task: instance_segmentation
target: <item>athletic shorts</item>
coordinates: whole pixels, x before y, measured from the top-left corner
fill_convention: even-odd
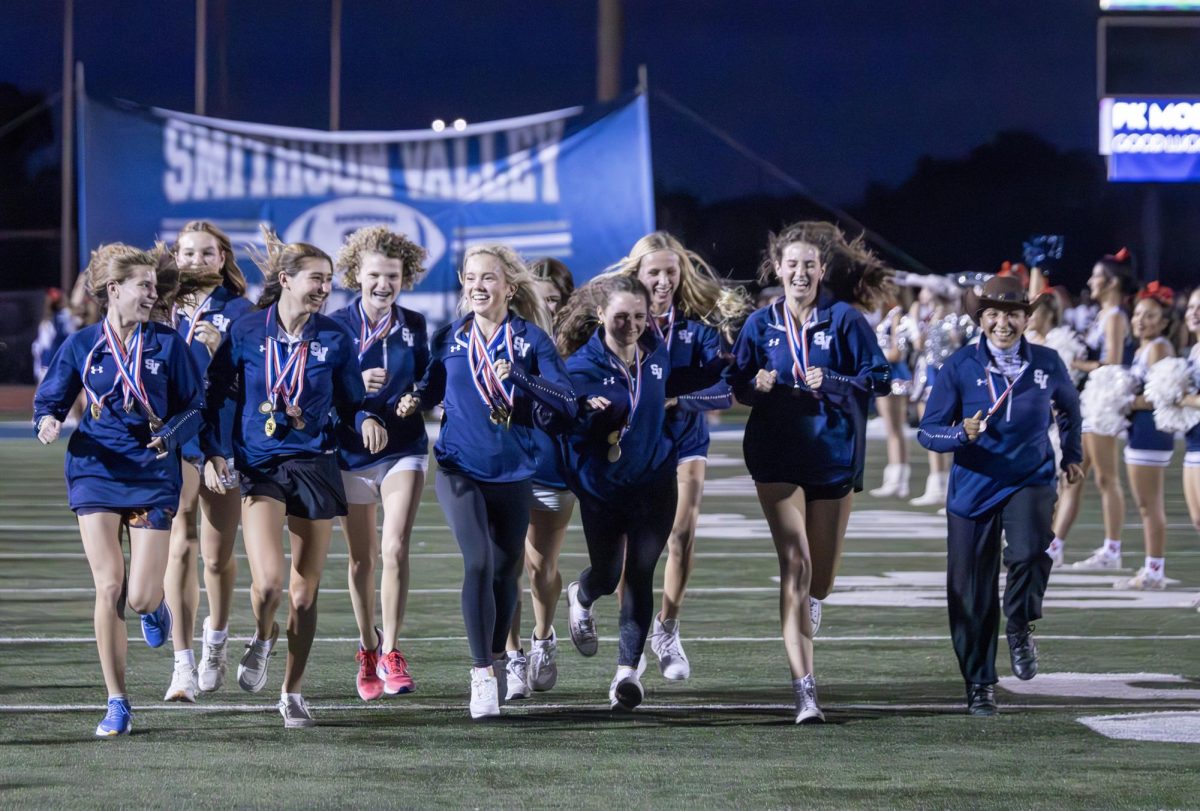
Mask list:
[[[533,511],[556,513],[571,512],[576,502],[576,496],[569,490],[546,487],[535,483],[532,489],[533,498],[531,507]]]
[[[285,458],[277,463],[256,468],[251,467],[242,471],[242,497],[258,496],[275,499],[284,503],[288,515],[309,520],[327,520],[347,514],[346,497],[335,454],[323,454],[318,456]]]
[[[127,524],[130,529],[170,530],[176,511],[172,509],[157,507],[129,508],[118,508],[103,506],[82,506],[75,509],[76,516],[83,516],[101,513],[114,513],[120,515],[123,523]]]
[[[1192,451],[1190,450],[1185,453],[1184,462],[1184,468],[1200,468],[1200,451]]]
[[[426,472],[428,468],[428,454],[408,455],[395,460],[388,460],[372,466],[352,471],[340,470],[341,478],[346,496],[346,501],[351,504],[374,504],[380,502],[382,482],[395,473],[406,471],[415,471]]]

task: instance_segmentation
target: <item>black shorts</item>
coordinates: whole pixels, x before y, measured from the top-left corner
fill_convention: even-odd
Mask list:
[[[256,496],[274,499],[285,503],[287,515],[310,520],[327,520],[347,514],[347,503],[336,454],[323,454],[319,456],[285,458],[270,466],[248,467],[242,471],[242,497]]]
[[[172,509],[160,507],[127,508],[119,507],[91,506],[84,505],[76,508],[75,512],[77,516],[83,516],[101,513],[112,513],[120,515],[123,523],[127,524],[130,529],[146,529],[159,531],[170,530],[176,511]]]

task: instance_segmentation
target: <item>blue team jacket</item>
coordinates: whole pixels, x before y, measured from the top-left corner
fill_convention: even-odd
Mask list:
[[[229,339],[222,344],[209,367],[209,395],[201,441],[205,457],[232,456],[239,468],[257,468],[282,458],[313,456],[336,451],[331,410],[336,408],[339,418],[361,429],[362,420],[372,415],[359,409],[366,395],[352,338],[338,322],[320,313],[313,314],[302,329],[301,340],[308,342],[309,350],[304,387],[299,403],[305,425],[303,429],[292,428],[284,414],[282,397],[277,401],[279,410],[273,413],[278,427],[270,438],[263,430],[269,416],[258,409],[266,399],[266,336],[284,337],[273,306],[265,310],[253,310],[239,318],[230,329]],[[232,429],[224,424],[232,418]]]
[[[1053,406],[1059,429],[1063,468],[1081,462],[1081,421],[1078,394],[1058,354],[1050,348],[1030,344],[1022,337],[1019,351],[1028,365],[1000,410],[987,420],[987,432],[969,443],[961,421],[981,410],[986,415],[992,404],[988,381],[989,375],[998,395],[1009,385],[994,364],[985,339],[957,350],[945,363],[936,378],[917,436],[921,446],[936,452],[954,452],[947,501],[948,511],[965,518],[978,518],[1004,503],[1014,492],[1025,487],[1055,483],[1054,453],[1048,435]]]
[[[440,434],[434,448],[438,465],[480,481],[502,483],[531,479],[537,466],[535,432],[554,419],[574,420],[577,410],[574,391],[551,339],[538,327],[513,314],[508,318],[513,330],[513,350],[516,357],[509,359],[512,371],[509,380],[515,389],[511,428],[489,422],[490,411],[475,388],[468,358],[468,345],[472,315],[467,315],[438,330],[432,338],[430,364],[417,388],[424,409],[442,403],[444,410]]]
[[[235,320],[253,309],[253,303],[222,286],[218,286],[211,294],[206,304],[201,304],[206,307],[199,320],[210,322],[220,332],[222,344],[228,340],[229,328]],[[204,343],[193,339],[190,348],[202,377],[207,379],[207,371],[213,357]],[[183,458],[191,460],[202,460],[203,456],[198,435],[183,446]],[[181,313],[176,330],[185,337],[191,327],[191,319]],[[225,424],[232,428],[233,402],[227,404],[230,410],[229,419]]]
[[[100,420],[91,416],[90,404],[86,407],[78,429],[71,433],[64,465],[71,509],[98,505],[119,508],[155,506],[177,509],[181,483],[179,447],[198,432],[205,403],[202,379],[184,339],[169,326],[152,322],[143,325],[144,337],[142,381],[154,412],[165,424],[159,433],[167,438],[172,453],[160,460],[146,445],[152,438],[147,416],[136,400],[130,413],[124,412],[122,390],[119,386],[104,402]],[[101,324],[93,324],[71,335],[55,355],[34,399],[34,427],[46,414],[63,421],[83,387],[82,373],[91,352],[86,383],[101,397],[109,392],[117,378],[116,364],[103,341]]]
[[[417,312],[392,304],[392,326],[387,336],[371,345],[359,363],[361,370],[384,368],[389,376],[381,390],[365,398],[362,408],[380,419],[387,429],[388,441],[383,450],[373,455],[369,454],[362,443],[361,435],[353,423],[339,421],[336,428],[339,450],[339,466],[345,470],[359,470],[406,456],[423,455],[428,452],[428,440],[422,414],[418,412],[406,418],[398,417],[395,412],[396,405],[404,394],[414,391],[415,385],[424,375],[429,364],[430,352],[425,318]],[[352,304],[332,314],[333,319],[344,326],[352,337],[357,356],[362,323],[358,305],[361,299],[356,299]]]
[[[620,370],[623,362],[605,346],[601,326],[587,342],[568,359],[566,366],[581,403],[594,396],[606,397],[612,405],[603,411],[589,412],[581,406],[580,416],[572,430],[562,435],[563,469],[569,487],[578,494],[586,493],[601,500],[612,501],[653,480],[666,465],[674,467],[677,450],[664,429],[666,389],[670,360],[664,343],[648,329],[642,336],[639,343],[643,351],[641,392],[637,409],[620,443],[622,453],[619,461],[611,462],[606,458],[610,448],[609,435],[623,427],[629,417],[629,386]]]
[[[823,293],[818,301],[815,323],[809,333],[809,366],[825,369],[822,387],[815,393],[793,376],[793,361],[787,341],[782,298],[750,315],[736,342],[733,361],[724,374],[738,401],[753,407],[746,428],[746,448],[760,447],[765,467],[789,466],[801,469],[792,477],[777,480],[836,486],[851,481],[855,489],[861,489],[865,454],[865,427],[870,398],[890,393],[890,368],[871,329],[856,308]],[[776,384],[768,394],[758,393],[753,384],[758,370],[777,370]],[[769,460],[784,450],[803,454],[802,458]],[[790,440],[788,449],[779,444],[784,436]]]
[[[676,448],[684,454],[706,453],[709,440],[709,429],[703,412],[728,408],[732,405],[732,392],[722,378],[722,373],[727,363],[727,357],[723,355],[720,334],[715,328],[693,319],[678,319],[671,329],[671,341],[669,350],[670,374],[666,388],[666,397],[678,399],[677,405],[666,413],[665,427]]]

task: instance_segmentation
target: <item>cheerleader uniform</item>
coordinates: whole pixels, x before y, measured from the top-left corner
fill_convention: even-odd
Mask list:
[[[892,316],[902,310],[897,306],[883,316],[875,327],[876,336],[880,348],[886,358],[887,350],[894,347],[900,351],[901,357],[896,362],[889,361],[889,373],[891,385],[889,394],[907,397],[913,392],[913,373],[907,361],[908,354],[911,343],[909,319],[906,315],[901,317],[899,327],[896,331],[896,335],[892,335]]]
[[[222,344],[228,339],[229,329],[233,322],[254,308],[249,300],[219,285],[212,292],[205,301],[197,306],[190,318],[179,311],[176,329],[182,335],[192,351],[193,358],[203,378],[207,378],[207,372],[215,353],[210,354],[207,346],[201,341],[195,340],[196,325],[203,320],[209,322],[220,332]],[[204,459],[198,435],[184,445],[182,451],[183,459],[202,472]],[[235,465],[232,459],[228,459],[231,477],[235,475]],[[232,428],[232,410],[226,425]],[[232,409],[234,403],[228,402],[225,408]]]
[[[1184,467],[1191,468],[1200,468],[1200,423],[1189,430],[1185,436],[1185,448]],[[1192,346],[1188,359],[1188,363],[1191,370],[1193,384],[1200,388],[1200,344]]]
[[[574,420],[577,408],[569,378],[550,338],[539,327],[511,314],[488,341],[473,329],[475,316],[469,314],[436,331],[431,342],[431,361],[417,392],[426,408],[441,402],[444,409],[441,428],[434,450],[438,465],[435,488],[448,523],[462,551],[465,569],[461,605],[471,654],[476,669],[491,666],[493,651],[503,651],[518,597],[517,586],[529,516],[533,476],[538,465],[536,434],[558,420]],[[510,377],[501,383],[490,370],[500,358],[510,363]]]
[[[925,339],[922,352],[918,358],[915,379],[911,387],[911,399],[915,402],[927,402],[938,373],[946,359],[964,343],[959,314],[950,313],[937,319],[931,320],[924,326]]]
[[[744,458],[754,482],[789,483],[804,487],[806,500],[836,499],[862,489],[866,416],[870,398],[890,392],[888,365],[870,328],[858,310],[823,293],[808,324],[795,325],[782,298],[750,315],[734,348],[734,360],[724,374],[738,400],[752,408],[744,434]],[[753,383],[759,369],[778,371],[775,386],[767,393],[758,392]],[[804,384],[804,368],[825,369],[821,390],[813,391]]]
[[[1126,464],[1133,465],[1165,468],[1170,464],[1174,447],[1174,433],[1157,430],[1152,410],[1136,410],[1131,413],[1126,446],[1123,453]],[[1144,386],[1149,369],[1145,359],[1146,350],[1160,342],[1169,345],[1169,341],[1161,335],[1145,347],[1136,351],[1129,369],[1139,383],[1139,387]]]
[[[231,325],[229,340],[223,343],[209,368],[209,403],[201,442],[206,458],[232,455],[242,476],[242,496],[264,496],[286,503],[287,514],[310,520],[327,520],[346,514],[346,499],[338,465],[333,415],[361,431],[363,421],[375,415],[360,409],[365,393],[352,336],[336,321],[320,313],[311,314],[297,340],[287,334],[277,320],[276,305],[247,313]]]
[[[1096,316],[1084,337],[1084,342],[1088,349],[1088,360],[1097,361],[1103,364],[1109,362],[1106,331],[1108,320],[1113,317],[1123,317],[1123,313],[1120,307],[1112,306],[1101,310]],[[1085,416],[1082,425],[1082,433],[1100,434],[1093,421]],[[1126,357],[1122,357],[1122,363],[1127,365],[1132,359],[1129,354],[1131,344],[1127,340],[1125,350]]]
[[[664,344],[669,361],[669,375],[666,385],[666,398],[678,398],[677,406],[667,411],[665,428],[677,452],[678,463],[696,460],[707,460],[710,437],[705,411],[726,409],[732,405],[732,394],[720,377],[727,361],[722,354],[721,336],[715,328],[696,320],[683,318],[674,304],[664,316],[650,316],[652,329]]]
[[[55,355],[34,398],[34,427],[47,415],[63,422],[81,390],[85,391],[88,403],[78,429],[71,434],[64,463],[70,508],[79,516],[107,511],[122,514],[133,528],[169,530],[181,496],[180,447],[201,429],[201,411],[205,405],[202,378],[183,338],[170,327],[153,321],[137,326],[129,345],[122,343],[106,319],[72,334]],[[155,435],[165,438],[168,452],[164,456],[146,446]]]
[[[670,355],[653,330],[646,330],[639,341],[637,358],[631,369],[606,346],[600,326],[586,344],[567,360],[567,370],[581,399],[602,396],[611,402],[610,408],[587,414],[563,441],[568,482],[578,497],[590,565],[568,589],[569,603],[588,609],[597,598],[614,593],[624,573],[625,585],[620,614],[619,666],[635,668],[641,657],[654,615],[653,583],[655,567],[671,531],[677,500],[677,450],[664,425]],[[595,639],[579,648],[584,655],[595,654]],[[577,630],[572,622],[572,635],[578,647]]]
[[[373,325],[367,320],[359,297],[353,303],[330,316],[352,336],[358,366],[361,370],[382,368],[388,376],[381,390],[366,396],[362,408],[377,418],[387,429],[387,444],[376,455],[367,452],[355,423],[338,420],[335,430],[338,448],[338,461],[348,504],[372,504],[378,502],[381,483],[394,472],[405,470],[426,471],[428,463],[428,440],[422,414],[418,412],[402,418],[395,413],[396,405],[404,394],[412,392],[428,367],[430,356],[426,323],[422,314],[393,304],[387,318]]]

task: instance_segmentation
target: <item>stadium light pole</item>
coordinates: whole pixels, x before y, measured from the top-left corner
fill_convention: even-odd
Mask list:
[[[60,238],[60,288],[66,296],[74,284],[75,267],[74,256],[73,199],[74,173],[73,169],[74,137],[74,114],[75,96],[73,40],[73,0],[64,0],[62,99],[63,108],[62,123]]]
[[[620,92],[620,65],[623,35],[623,17],[622,0],[597,0],[598,6],[597,51],[597,101],[604,102],[616,98]]]
[[[341,34],[342,0],[332,0],[330,36],[330,111],[329,128],[331,132],[339,130],[341,55]]]
[[[196,0],[195,9],[196,23],[195,46],[195,91],[194,110],[197,115],[206,115],[207,69],[206,61],[207,49],[207,0]]]

